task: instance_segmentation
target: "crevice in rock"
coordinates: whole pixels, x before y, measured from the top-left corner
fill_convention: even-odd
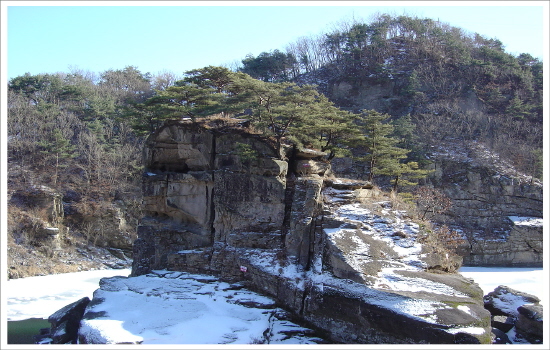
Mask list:
[[[299,315],[304,315],[304,313],[306,309],[306,300],[310,293],[309,292],[309,288],[306,286],[304,289],[301,300]]]
[[[306,272],[307,271],[311,270],[315,262],[314,260],[316,252],[315,248],[319,243],[316,239],[318,233],[322,233],[323,227],[323,220],[324,216],[322,213],[316,217],[313,221],[310,231],[309,246],[307,264],[305,268]]]
[[[315,233],[319,226],[319,218],[314,218],[312,222],[308,233],[309,235],[309,244],[307,256],[307,260],[305,268],[306,271],[312,270],[311,269],[313,263],[314,255],[315,237]]]
[[[216,134],[212,138],[212,147],[210,164],[212,187],[210,190],[210,195],[208,192],[208,187],[206,191],[206,196],[210,196],[210,199],[206,198],[207,199],[206,203],[210,202],[210,209],[209,207],[210,213],[209,221],[210,233],[210,239],[212,244],[214,243],[215,231],[215,224],[214,226],[215,218],[215,209],[214,198],[215,174],[214,170],[215,165],[216,151]]]
[[[284,243],[286,235],[289,232],[291,216],[293,199],[295,191],[295,184],[296,176],[293,170],[295,168],[296,160],[296,149],[294,146],[288,158],[288,169],[286,179],[286,183],[284,203],[285,207],[284,212],[284,217],[282,227],[282,240]]]

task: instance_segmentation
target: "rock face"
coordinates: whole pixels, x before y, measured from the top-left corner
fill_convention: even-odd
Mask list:
[[[465,247],[464,264],[476,266],[542,266],[543,257],[542,202],[542,183],[516,172],[481,145],[474,143],[463,145],[458,142],[454,144],[448,144],[433,152],[433,173],[429,180],[431,184],[440,189],[452,200],[453,206],[447,214],[437,217],[437,220],[460,226],[469,242],[469,246]]]
[[[104,203],[93,210],[86,211],[77,209],[73,203],[65,203],[65,223],[78,228],[88,236],[88,240],[95,245],[98,246],[121,251],[126,255],[131,257],[133,242],[135,238],[135,228],[128,224],[124,214],[125,204],[121,201],[110,203]]]
[[[61,250],[61,241],[68,228],[63,225],[64,217],[62,198],[61,194],[46,186],[37,186],[33,185],[26,189],[17,191],[11,195],[10,203],[23,208],[31,212],[37,213],[37,215],[32,217],[34,235],[33,239],[42,244],[50,247],[54,250]]]
[[[331,181],[337,188],[327,188],[324,180],[331,172],[321,153],[310,150],[287,149],[287,159],[280,160],[270,143],[259,136],[244,132],[239,126],[211,129],[207,126],[185,121],[173,121],[167,123],[148,138],[144,152],[146,169],[144,176],[144,217],[138,229],[138,238],[135,243],[132,276],[138,276],[162,269],[215,275],[229,282],[244,282],[247,287],[273,297],[282,307],[326,333],[332,341],[346,343],[490,343],[490,318],[481,301],[482,291],[478,286],[458,275],[442,275],[423,272],[427,267],[421,245],[415,241],[419,226],[406,226],[400,219],[385,219],[353,204],[354,190],[371,188],[370,184],[359,181]],[[396,234],[391,225],[401,225],[401,234]]]
[[[517,332],[525,337],[529,342],[534,343],[542,343],[543,337],[543,309],[542,305],[523,305],[518,308],[519,316],[516,325]]]
[[[510,338],[513,337],[516,342],[539,344],[543,342],[543,306],[539,304],[540,299],[533,295],[515,290],[506,286],[498,286],[495,290],[487,294],[484,298],[485,308],[491,312],[493,332],[504,343],[511,343]]]
[[[49,335],[45,335],[51,339],[51,344],[76,344],[81,320],[85,310],[90,301],[89,297],[85,297],[68,305],[67,305],[48,317],[48,321],[51,325]]]

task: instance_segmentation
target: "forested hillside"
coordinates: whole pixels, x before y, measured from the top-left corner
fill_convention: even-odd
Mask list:
[[[542,174],[542,62],[526,54],[512,56],[498,39],[489,39],[428,19],[380,15],[370,23],[348,22],[333,32],[313,37],[304,37],[288,45],[285,52],[277,50],[243,58],[242,65],[231,70],[223,67],[205,67],[180,74],[168,72],[152,76],[132,66],[100,73],[78,71],[20,76],[10,80],[8,86],[8,190],[10,198],[8,216],[9,267],[13,278],[43,272],[24,270],[22,261],[31,254],[43,254],[43,261],[58,259],[60,255],[42,247],[38,232],[55,223],[47,214],[21,201],[31,190],[45,186],[61,196],[67,230],[63,243],[64,248],[113,245],[109,228],[115,217],[126,225],[118,232],[130,240],[135,234],[141,199],[141,154],[145,137],[168,118],[210,118],[215,128],[215,121],[231,117],[241,118],[245,126],[270,139],[278,153],[288,143],[328,152],[331,158],[352,154],[367,164],[364,177],[375,182],[380,178],[389,179],[394,187],[414,184],[416,178],[424,176],[421,166],[425,161],[424,152],[432,145],[451,140],[466,142],[474,140],[484,144],[525,173],[540,178]],[[244,144],[240,155],[255,156]]]
[[[90,254],[86,246],[108,246],[116,210],[123,210],[123,219],[130,226],[120,233],[132,238],[136,221],[139,216],[142,136],[137,135],[123,116],[126,106],[142,101],[154,94],[154,84],[164,84],[165,77],[153,77],[142,74],[135,67],[127,67],[121,70],[109,70],[98,75],[87,72],[77,72],[33,75],[27,74],[10,80],[8,88],[8,197],[9,201],[8,220],[8,250],[10,275],[17,277],[60,270],[67,272],[78,268],[78,264],[67,266],[67,259],[83,258]],[[71,252],[70,257],[63,258],[40,238],[45,228],[60,225],[69,231],[63,235],[63,252]],[[61,196],[63,211],[54,215],[51,208],[56,196]],[[36,195],[45,197],[43,205],[34,204]],[[51,218],[64,214],[63,224]]]
[[[313,37],[303,37],[287,46],[286,53],[276,50],[245,58],[241,70],[256,78],[266,81],[292,81],[313,83],[339,107],[355,110],[371,107],[395,117],[410,115],[417,128],[416,135],[432,144],[451,138],[482,142],[523,171],[538,177],[542,176],[543,63],[525,52],[516,56],[506,52],[503,43],[496,38],[488,38],[430,19],[399,16],[379,15],[369,23],[348,21],[332,32]]]

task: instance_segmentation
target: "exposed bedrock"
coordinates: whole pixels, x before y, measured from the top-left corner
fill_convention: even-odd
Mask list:
[[[428,181],[441,190],[452,200],[453,206],[447,214],[437,217],[437,220],[461,227],[470,245],[464,248],[464,264],[476,266],[542,266],[543,256],[543,195],[542,184],[537,180],[519,173],[481,145],[476,143],[461,146],[458,142],[454,145],[445,145],[433,155],[433,172]]]
[[[343,343],[487,343],[491,341],[490,314],[483,308],[482,291],[475,283],[457,274],[436,274],[425,272],[426,263],[421,261],[422,248],[415,240],[417,229],[412,225],[407,235],[397,236],[374,215],[354,216],[353,190],[371,188],[370,184],[360,181],[327,180],[331,171],[323,153],[314,150],[285,148],[286,158],[282,161],[267,139],[246,132],[237,125],[213,129],[188,121],[168,122],[148,138],[144,153],[146,170],[143,178],[144,216],[138,229],[138,238],[135,243],[132,277],[163,269],[216,275],[229,282],[242,281],[247,287],[271,296],[283,307],[308,324],[326,333],[332,341]],[[396,244],[417,249],[413,265]],[[327,203],[328,185],[340,198]]]

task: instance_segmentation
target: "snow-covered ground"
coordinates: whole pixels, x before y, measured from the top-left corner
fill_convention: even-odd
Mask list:
[[[126,340],[142,341],[146,343],[179,343],[210,344],[218,342],[247,344],[262,339],[264,330],[269,326],[274,332],[271,336],[272,344],[282,340],[287,331],[308,331],[288,321],[277,319],[275,308],[246,307],[242,304],[270,305],[270,299],[243,289],[234,289],[229,285],[207,276],[175,273],[167,273],[166,278],[152,277],[132,278],[123,283],[129,287],[126,291],[113,292],[108,307],[111,321],[94,324],[90,322],[87,326],[89,330],[94,327],[109,329],[111,340],[122,337]],[[7,320],[21,320],[36,317],[46,318],[62,307],[85,296],[91,297],[101,277],[127,276],[130,270],[98,270],[83,272],[18,279],[2,283],[5,306],[1,309]],[[544,288],[545,275],[542,269],[524,268],[498,268],[464,267],[460,271],[465,277],[473,278],[487,294],[499,285],[504,285],[539,297],[544,305],[547,301],[547,292]],[[131,324],[127,321],[132,313],[141,312],[143,321],[149,324],[156,322],[163,326],[145,331],[143,324]],[[304,338],[303,334],[288,341],[309,343],[313,338]],[[130,291],[131,298],[124,299]]]
[[[323,341],[313,335],[312,331],[287,320],[286,312],[275,307],[273,300],[235,285],[222,282],[211,276],[163,271],[158,271],[154,274],[126,279],[116,279],[109,283],[108,291],[99,291],[100,296],[106,298],[106,302],[95,307],[93,311],[108,310],[108,316],[87,321],[81,329],[93,338],[100,334],[104,338],[95,340],[110,343],[127,341],[146,344],[247,344],[265,342],[283,344],[314,344]],[[99,288],[99,280],[104,277],[120,276],[125,277],[129,275],[130,269],[120,270],[100,270],[16,279],[3,283],[3,308],[4,320],[14,321],[32,318],[47,318],[57,310],[85,296],[92,298],[93,292]]]
[[[211,276],[191,274],[182,272],[154,271],[153,273],[136,277],[112,279],[95,295],[105,301],[92,307],[88,310],[101,316],[82,321],[80,332],[90,342],[111,344],[126,342],[137,344],[316,344],[323,341],[314,336],[312,331],[289,321],[285,311],[276,307],[274,300],[243,288],[241,284],[229,284]]]
[[[129,276],[130,269],[121,269],[119,270],[99,270],[31,277],[18,279],[13,279],[6,282],[2,282],[2,292],[3,304],[2,310],[6,312],[7,320],[14,321],[32,318],[47,318],[57,310],[75,301],[87,296],[91,299],[94,291],[99,288],[99,280],[104,277],[119,276]]]

